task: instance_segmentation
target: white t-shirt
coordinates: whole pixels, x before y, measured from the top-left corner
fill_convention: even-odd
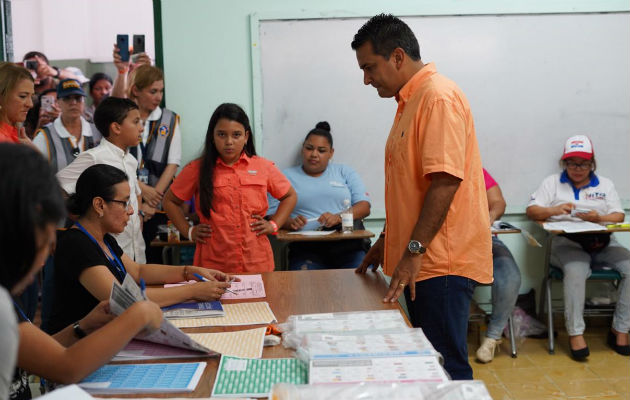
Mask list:
[[[586,186],[576,190],[566,176],[566,173],[550,175],[542,181],[540,186],[531,196],[528,206],[533,206],[552,207],[566,203],[572,203],[578,208],[594,210],[601,215],[606,215],[617,212],[624,213],[619,197],[611,180],[607,178],[593,174],[590,183]],[[567,215],[559,215],[548,218],[551,220],[561,220],[582,221],[581,219]]]
[[[0,399],[8,399],[12,381],[15,370],[19,339],[19,335],[16,318],[12,301],[8,292],[0,285],[0,322],[0,353],[2,356],[2,362],[0,362]]]
[[[173,136],[171,141],[167,158],[167,164],[173,164],[180,165],[181,157],[181,134],[179,125],[179,121],[175,123]],[[161,119],[162,113],[162,109],[159,107],[153,110],[144,123],[144,130],[142,134],[142,143],[145,145],[148,139],[150,126],[151,122]],[[143,156],[141,150],[138,153],[138,160],[139,166],[142,162],[142,158]]]
[[[139,213],[138,197],[141,193],[136,174],[138,162],[128,151],[124,151],[105,139],[100,142],[99,146],[81,153],[74,161],[56,175],[64,191],[69,194],[74,193],[77,181],[82,172],[89,167],[98,164],[106,164],[117,168],[125,172],[128,176],[130,189],[130,201],[134,210],[123,232],[115,236],[117,242],[126,254],[137,262],[142,264],[146,263],[145,248]]]

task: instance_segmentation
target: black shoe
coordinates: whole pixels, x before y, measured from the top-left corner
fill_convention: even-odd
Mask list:
[[[584,361],[590,354],[590,352],[588,346],[580,349],[575,350],[570,347],[570,344],[569,346],[571,357],[576,361]]]
[[[616,340],[616,334],[615,334],[611,331],[608,332],[607,343],[609,347],[610,347],[616,352],[621,355],[628,356],[630,355],[630,345],[617,345]]]

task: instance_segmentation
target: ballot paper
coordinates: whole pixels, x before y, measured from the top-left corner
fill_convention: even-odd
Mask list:
[[[202,327],[211,326],[236,326],[247,325],[268,324],[276,322],[276,318],[267,302],[242,302],[244,303],[224,304],[225,317],[176,319],[171,321],[175,326],[182,328]]]
[[[557,221],[555,222],[547,222],[543,223],[543,229],[550,231],[564,231],[564,233],[577,233],[584,232],[601,231],[605,231],[608,229],[606,227],[596,223],[585,221]]]
[[[211,350],[193,340],[186,334],[180,330],[164,318],[159,329],[151,333],[138,336],[138,339],[151,342],[158,343],[185,349],[194,350],[208,354]],[[111,312],[115,315],[120,315],[135,302],[145,300],[142,292],[129,273],[125,277],[122,286],[115,280],[114,280],[109,301],[109,305]]]
[[[221,300],[238,299],[265,298],[266,295],[264,283],[260,274],[253,275],[233,275],[241,280],[231,282],[230,291],[235,293],[226,292],[221,296]]]

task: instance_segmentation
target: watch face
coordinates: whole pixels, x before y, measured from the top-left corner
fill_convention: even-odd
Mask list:
[[[408,245],[408,249],[411,253],[416,254],[421,254],[425,252],[426,250],[419,241],[413,240],[411,240]]]

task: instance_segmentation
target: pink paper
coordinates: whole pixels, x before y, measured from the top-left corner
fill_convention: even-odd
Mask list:
[[[221,300],[232,299],[242,299],[265,298],[266,294],[264,285],[261,274],[254,275],[234,275],[234,277],[240,278],[241,282],[232,282],[230,290],[237,294],[234,294],[227,292],[220,298]],[[165,288],[179,286],[187,284],[192,284],[198,282],[195,280],[189,280],[191,281],[164,285]]]

